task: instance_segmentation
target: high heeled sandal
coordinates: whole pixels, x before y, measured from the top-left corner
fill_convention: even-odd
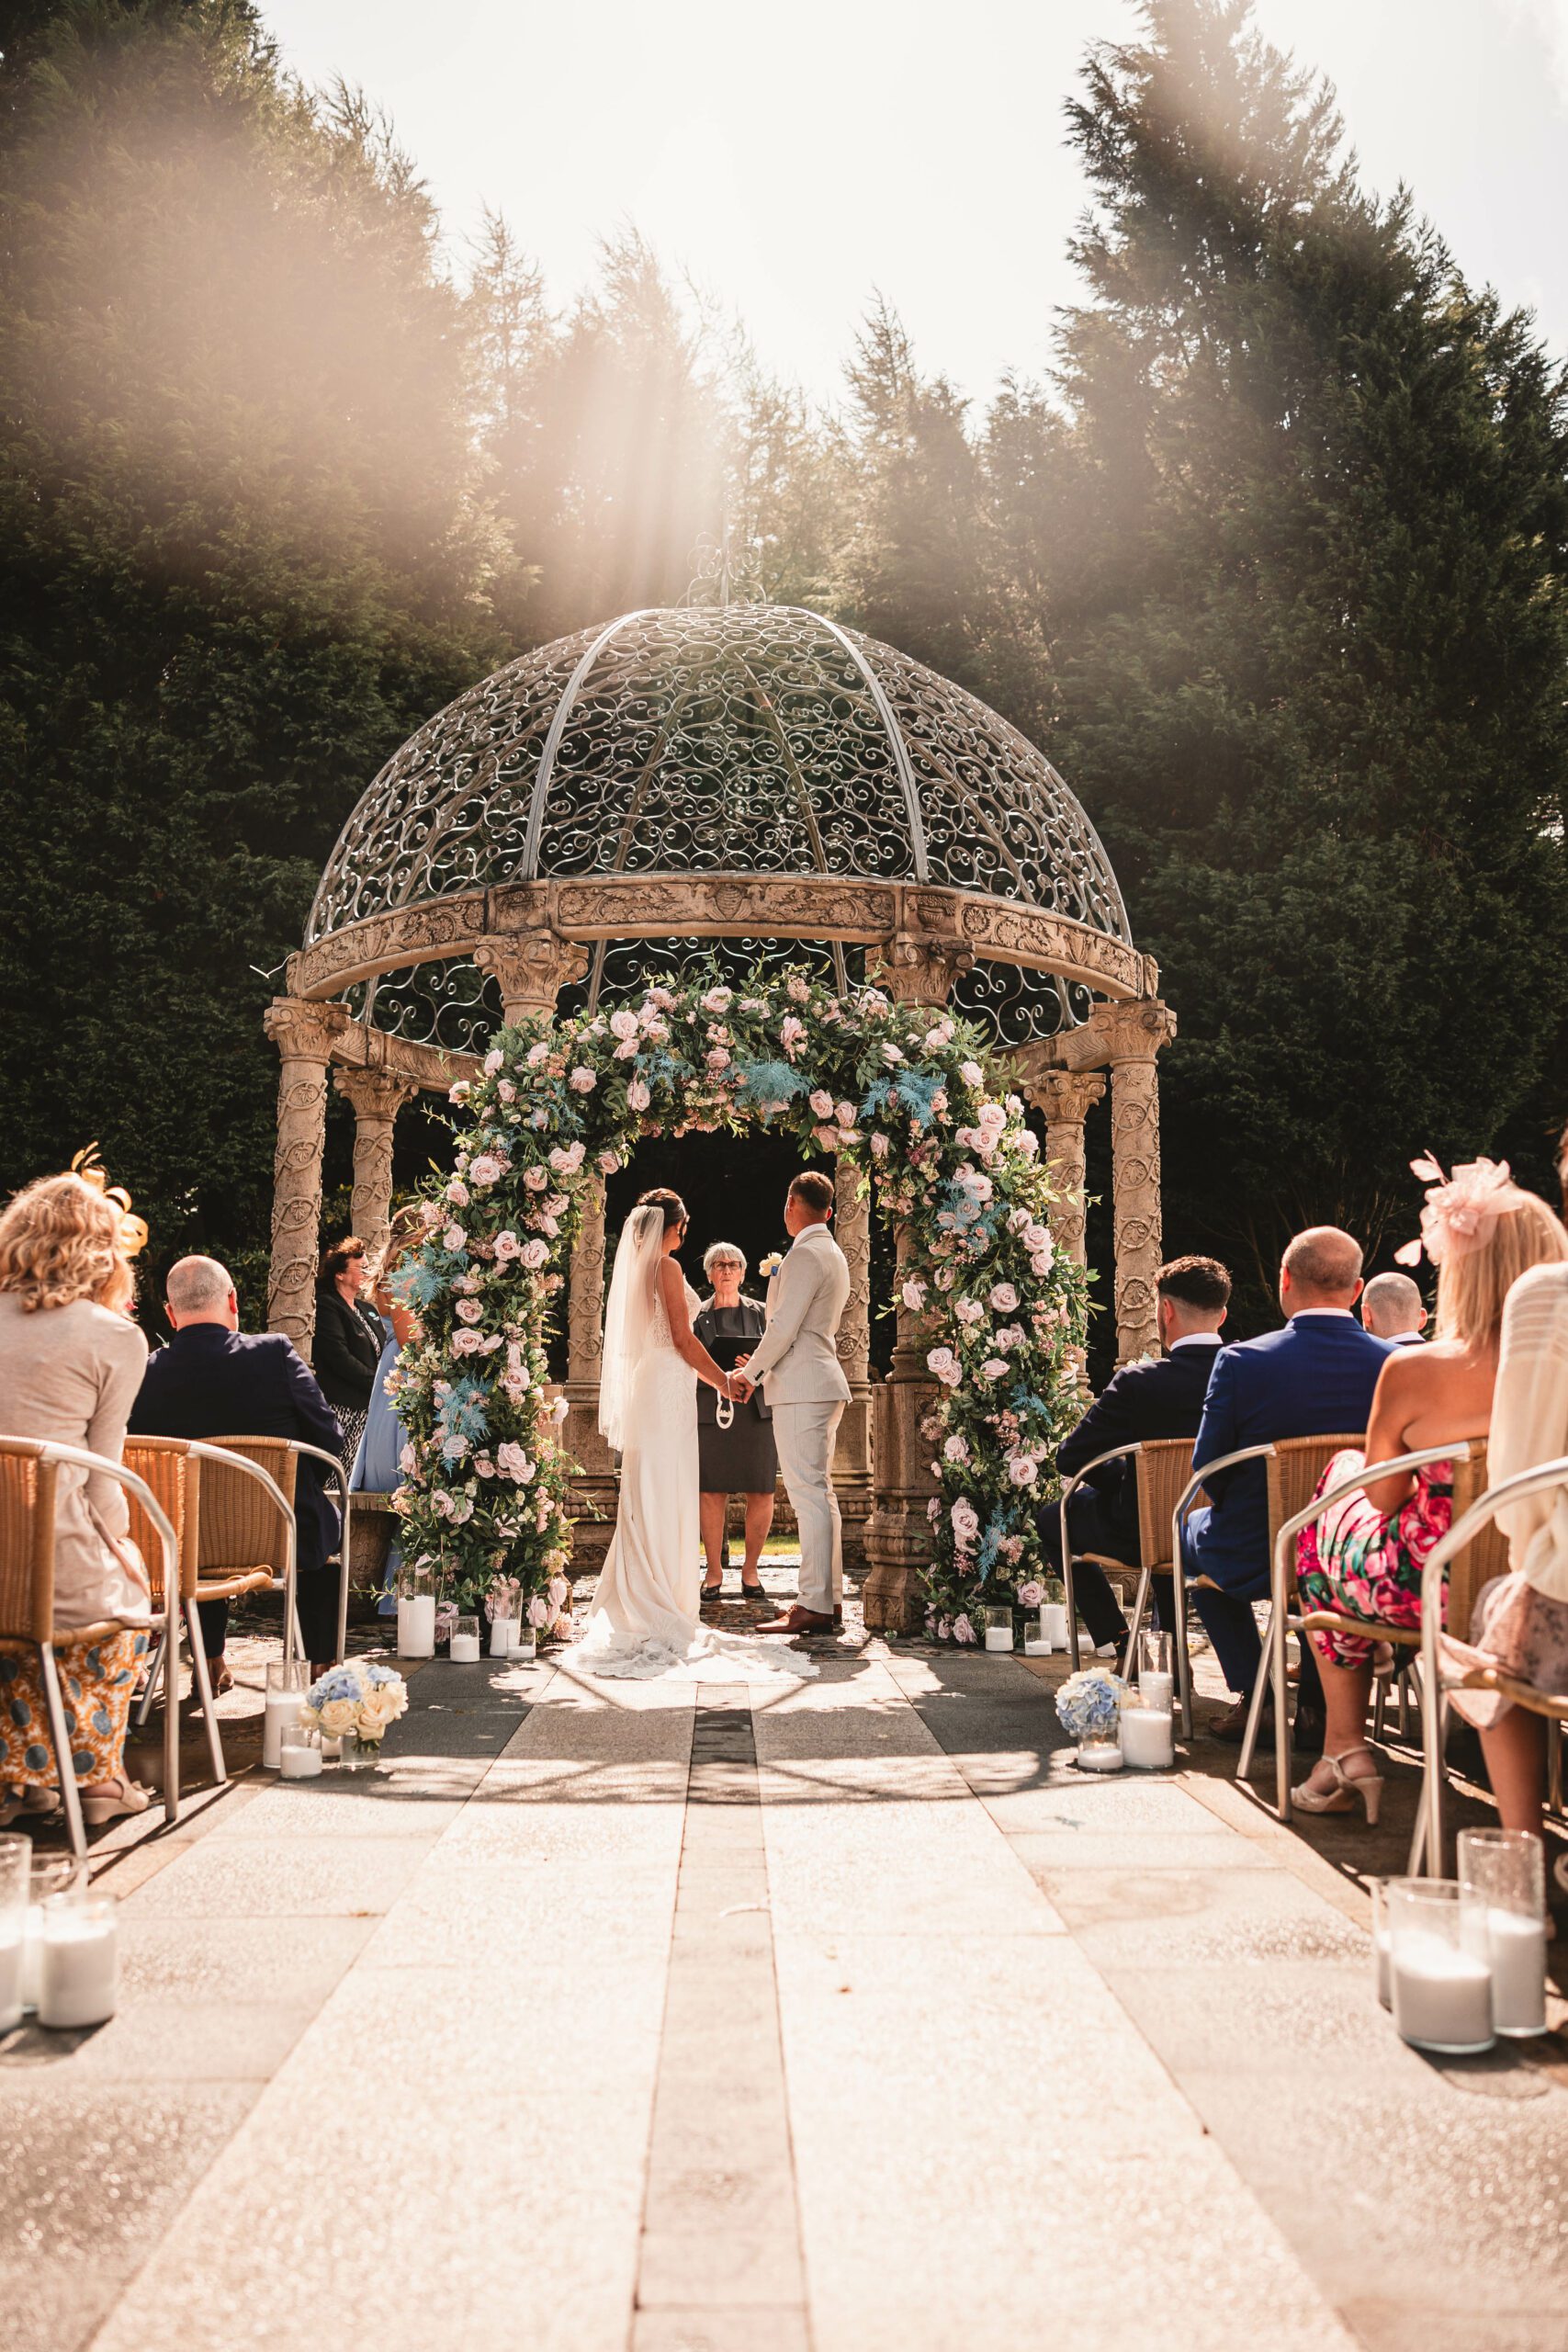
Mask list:
[[[82,1791],[80,1802],[84,1821],[88,1826],[100,1827],[122,1815],[134,1815],[145,1811],[152,1801],[152,1792],[123,1777],[107,1783],[96,1794]]]
[[[1371,1756],[1372,1750],[1363,1743],[1337,1756],[1324,1755],[1318,1761],[1328,1768],[1333,1777],[1333,1786],[1327,1790],[1314,1789],[1311,1779],[1292,1790],[1292,1804],[1305,1813],[1320,1815],[1341,1815],[1354,1810],[1353,1798],[1359,1796],[1369,1827],[1378,1825],[1384,1782],[1382,1773],[1354,1776],[1344,1770],[1347,1757]]]

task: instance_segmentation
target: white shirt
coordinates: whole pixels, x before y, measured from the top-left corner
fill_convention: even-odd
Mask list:
[[[1184,1334],[1171,1342],[1168,1352],[1173,1354],[1179,1349],[1191,1347],[1217,1348],[1224,1343],[1220,1332]]]
[[[1309,1317],[1342,1317],[1354,1320],[1350,1308],[1320,1307],[1300,1308],[1292,1312],[1290,1320],[1303,1319]]]

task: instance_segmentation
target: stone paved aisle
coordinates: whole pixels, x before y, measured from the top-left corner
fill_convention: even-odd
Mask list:
[[[1110,2351],[1557,2352],[1568,2342],[1567,2098],[1551,2050],[1440,2070],[1401,2047],[1371,1998],[1360,1900],[1295,1840],[1206,1777],[1087,1782],[1065,1766],[1045,1690],[1021,1662],[890,1652],[874,1640],[828,1657],[819,1680],[776,1691],[677,1684],[584,1686],[565,1668],[424,1668],[377,1783],[243,1783],[126,1858],[127,1998],[117,2020],[74,2047],[28,2030],[0,2043],[0,2335],[8,2352],[236,2352],[292,2339],[369,2341],[381,2352],[991,2352],[1072,2340]]]

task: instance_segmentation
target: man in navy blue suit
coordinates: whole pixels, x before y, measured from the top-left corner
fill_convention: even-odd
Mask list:
[[[212,1259],[196,1256],[178,1261],[165,1279],[165,1306],[174,1339],[151,1355],[129,1423],[130,1433],[199,1439],[243,1435],[293,1438],[338,1456],[342,1439],[334,1415],[308,1367],[286,1335],[241,1335],[235,1289],[226,1268]],[[296,1482],[297,1602],[306,1653],[318,1672],[333,1660],[336,1652],[337,1580],[325,1567],[340,1539],[339,1513],[325,1492],[325,1466],[301,1456]],[[230,1681],[222,1663],[229,1604],[202,1603],[203,1641],[217,1687]]]
[[[1231,1292],[1230,1275],[1218,1260],[1187,1255],[1162,1266],[1156,1277],[1156,1324],[1166,1355],[1124,1364],[1057,1450],[1057,1464],[1064,1479],[1112,1447],[1146,1440],[1195,1437]],[[1092,1551],[1137,1567],[1140,1550],[1135,1462],[1124,1458],[1106,1464],[1074,1491],[1066,1504],[1074,1558]],[[1085,1560],[1075,1569],[1074,1596],[1091,1640],[1099,1650],[1122,1645],[1126,1638],[1126,1622],[1107,1577],[1092,1561]],[[1061,1572],[1061,1510],[1055,1502],[1042,1508],[1036,1521],[1047,1562]],[[1174,1609],[1170,1577],[1160,1577],[1156,1583],[1156,1616],[1168,1628]]]
[[[1279,1291],[1285,1328],[1221,1350],[1214,1363],[1194,1451],[1194,1469],[1248,1446],[1287,1437],[1364,1432],[1382,1365],[1392,1351],[1388,1343],[1365,1331],[1350,1311],[1361,1291],[1362,1251],[1351,1236],[1333,1227],[1317,1227],[1295,1236],[1283,1253]],[[1262,1649],[1251,1605],[1270,1589],[1266,1464],[1261,1460],[1222,1472],[1205,1484],[1212,1504],[1193,1510],[1184,1530],[1184,1568],[1189,1578],[1208,1577],[1218,1589],[1194,1586],[1192,1599],[1237,1704],[1215,1729],[1221,1737],[1239,1740]],[[1316,1688],[1309,1662],[1304,1665],[1300,1703],[1307,1711]]]

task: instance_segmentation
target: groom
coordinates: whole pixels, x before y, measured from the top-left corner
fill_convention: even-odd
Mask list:
[[[834,1205],[834,1186],[825,1175],[808,1170],[795,1177],[785,1198],[784,1221],[794,1243],[778,1272],[767,1329],[749,1359],[740,1359],[747,1388],[764,1383],[784,1484],[796,1516],[802,1554],[798,1601],[784,1616],[759,1626],[759,1632],[792,1634],[830,1633],[841,1620],[842,1563],[840,1516],[829,1476],[836,1433],[850,1390],[835,1349],[836,1331],[852,1286],[847,1262],[828,1227]]]

